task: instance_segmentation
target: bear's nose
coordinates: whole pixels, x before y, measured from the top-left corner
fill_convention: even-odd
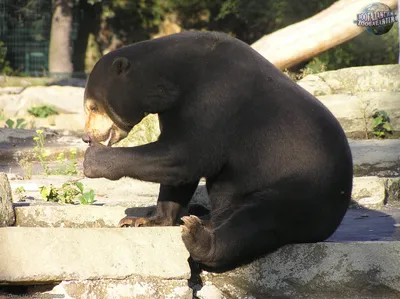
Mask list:
[[[83,142],[88,143],[90,143],[91,139],[88,133],[84,133],[84,135],[82,137]]]

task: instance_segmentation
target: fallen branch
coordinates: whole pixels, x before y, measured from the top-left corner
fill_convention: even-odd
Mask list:
[[[351,39],[361,33],[364,29],[353,23],[359,13],[368,5],[372,3],[370,0],[341,0],[336,2],[328,8],[322,11],[314,16],[302,21],[279,30],[263,37],[251,46],[280,69],[285,69],[307,60],[327,50]],[[396,9],[397,5],[397,0],[380,0],[379,2],[388,5],[392,9]]]

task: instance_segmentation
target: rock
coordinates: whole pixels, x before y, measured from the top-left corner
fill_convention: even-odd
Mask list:
[[[335,116],[338,119],[346,133],[364,133],[359,135],[364,136],[366,128],[369,133],[369,137],[373,137],[373,119],[372,117],[374,110],[381,110],[386,111],[390,119],[390,123],[394,131],[400,131],[400,107],[399,103],[400,95],[400,91],[396,92],[384,92],[380,91],[378,92],[368,92],[349,94],[351,93],[319,96],[318,98]],[[365,126],[365,121],[368,124]]]
[[[5,128],[0,128],[0,143],[26,143],[24,142],[32,143],[33,141],[33,137],[37,136],[36,130],[17,129]],[[58,134],[57,133],[51,130],[45,130],[47,129],[43,130],[43,136],[46,138],[54,137]]]
[[[384,176],[388,175],[393,176],[399,176],[400,172],[400,140],[349,140],[353,158],[354,170],[354,176],[368,176],[377,175],[381,176],[380,173],[383,172]]]
[[[210,283],[211,282],[206,282],[206,285],[205,285],[198,291],[196,293],[197,298],[202,299],[221,299],[225,298],[220,290],[215,286]]]
[[[28,109],[32,107],[32,106],[47,105],[53,106],[60,113],[75,113],[83,115],[83,100],[84,88],[67,86],[35,86],[26,88],[20,93],[17,95],[0,95],[0,110],[3,110],[3,114],[11,118],[29,116]]]
[[[160,133],[159,123],[158,116],[154,114],[151,114],[146,117],[137,125],[133,128],[127,137],[114,145],[113,146],[119,147],[123,147],[136,146],[156,141]]]
[[[2,87],[4,88],[0,88],[0,95],[9,94],[19,94],[26,88],[22,87]]]
[[[400,178],[389,178],[386,182],[387,201],[390,202],[400,202]]]
[[[64,281],[57,285],[50,291],[39,293],[44,298],[51,298],[56,296],[58,297],[78,299],[97,298],[101,299],[116,298],[159,298],[192,299],[192,291],[187,285],[187,280],[171,280],[153,279],[149,277],[139,277],[137,278],[120,280],[110,279],[78,281]],[[32,296],[34,293],[34,288],[32,288]]]
[[[386,194],[385,183],[384,179],[376,177],[356,177],[353,181],[352,199],[361,205],[366,207],[373,208],[377,208],[381,207],[385,204]]]
[[[16,221],[16,226],[25,227],[51,227],[74,228],[116,228],[121,219],[126,216],[125,212],[127,208],[119,206],[107,206],[107,207],[91,205],[37,205],[30,206],[15,207]],[[145,216],[145,212],[143,214],[137,216]]]
[[[328,84],[320,77],[317,75],[309,75],[297,82],[298,84],[299,85],[305,89],[310,93],[316,96],[327,95],[333,94],[332,93],[332,91]]]
[[[82,107],[82,111],[80,113],[68,114],[63,114],[55,115],[54,118],[54,127],[58,130],[69,130],[77,132],[83,132],[85,123],[85,119],[83,109]]]
[[[187,260],[189,255],[181,239],[181,228],[175,227],[111,228],[86,229],[62,228],[33,228],[9,227],[0,229],[0,263],[1,267],[0,278],[1,283],[7,282],[30,283],[30,284],[71,280],[120,279],[126,279],[138,277],[149,277],[161,279],[182,280],[188,279],[190,275],[190,270]]]
[[[331,243],[324,243],[289,245],[282,248],[277,251],[246,266],[222,274],[202,273],[203,282],[208,282],[220,290],[228,298],[308,298],[312,299],[327,298],[398,298],[400,294],[400,258],[400,242],[357,242]]]
[[[354,67],[320,73],[307,76],[298,82],[303,87],[310,92],[315,95],[329,94],[367,92],[377,91],[394,92],[400,92],[400,82],[399,77],[400,69],[400,65],[395,64],[393,65],[382,65],[358,67]],[[315,76],[319,77],[325,84],[322,84],[323,88],[314,88],[315,82],[320,80],[314,78]],[[320,91],[327,91],[329,86],[331,93],[325,93]]]
[[[0,227],[12,226],[15,222],[15,215],[13,207],[12,194],[11,188],[6,174],[4,173],[0,173]]]

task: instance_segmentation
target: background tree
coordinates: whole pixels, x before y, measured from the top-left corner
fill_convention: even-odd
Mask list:
[[[71,36],[72,26],[72,16],[73,0],[52,0],[52,18],[50,39],[49,52],[49,72],[53,74],[72,74],[73,70],[72,57]]]

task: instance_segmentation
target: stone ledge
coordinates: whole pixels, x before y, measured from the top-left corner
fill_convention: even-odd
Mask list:
[[[190,269],[187,260],[189,255],[181,239],[181,231],[180,227],[160,228],[97,229],[49,228],[27,228],[9,227],[0,229],[0,282],[13,283],[39,283],[68,280],[121,279],[140,276],[153,277],[168,279],[188,279],[190,275]]]
[[[141,228],[130,230],[144,233],[133,233],[141,238],[140,242],[135,241],[126,234],[119,240],[110,238],[95,250],[82,243],[82,237],[73,239],[68,232],[78,232],[74,229],[41,229],[21,230],[15,229],[0,229],[0,237],[4,237],[5,233],[19,236],[18,240],[14,237],[0,241],[0,264],[1,268],[0,281],[32,285],[49,282],[57,282],[40,294],[64,294],[66,298],[88,298],[88,294],[96,294],[96,298],[110,298],[110,295],[127,296],[131,298],[192,298],[186,280],[189,275],[186,252],[179,255],[176,242],[166,240],[172,236],[177,237],[179,232],[174,228],[162,229],[163,235],[158,234],[162,230]],[[327,242],[312,244],[288,245],[269,255],[240,268],[220,274],[204,272],[197,276],[197,281],[201,280],[201,284],[193,285],[197,298],[208,299],[237,298],[346,298],[400,298],[400,241],[391,242],[347,242],[341,243]],[[111,236],[108,229],[79,229],[85,232],[88,239],[99,238],[98,231],[108,231],[107,237]],[[54,231],[58,231],[57,240],[64,240],[60,243],[52,238]],[[145,250],[137,251],[137,244],[141,244]],[[46,244],[35,240],[45,239],[50,241]],[[106,253],[104,247],[113,249]],[[148,254],[149,247],[155,254]],[[56,260],[51,252],[57,252]],[[111,246],[118,244],[117,251]],[[83,253],[86,248],[93,251]],[[122,230],[112,229],[119,234]],[[9,251],[3,252],[7,246]],[[11,274],[15,280],[10,280]]]
[[[81,228],[114,228],[118,227],[119,220],[127,215],[132,216],[143,217],[150,216],[154,211],[158,189],[154,187],[151,183],[136,182],[132,179],[134,189],[129,189],[132,197],[128,199],[117,193],[113,194],[111,190],[105,190],[111,194],[111,199],[106,202],[101,203],[101,198],[96,197],[103,206],[97,205],[69,205],[55,204],[37,201],[37,200],[24,203],[15,203],[16,226],[27,227],[48,227]],[[373,176],[369,177],[354,177],[353,186],[352,199],[361,206],[376,209],[382,208],[387,203],[398,203],[400,200],[400,178],[383,178]],[[208,196],[202,182],[191,202],[208,206]],[[36,185],[31,183],[18,183],[12,182],[11,184],[13,189],[23,185],[27,191],[34,186],[35,191],[28,194],[37,196]],[[94,186],[89,186],[101,194],[102,190]],[[114,202],[115,206],[107,205]],[[147,190],[143,196],[143,189]],[[117,198],[122,198],[119,203]],[[150,197],[149,194],[155,195]],[[121,201],[125,198],[125,202]]]
[[[314,244],[302,244],[286,246],[274,253],[258,260],[246,266],[222,274],[202,273],[201,277],[206,289],[215,288],[209,297],[203,289],[198,292],[199,298],[207,299],[234,298],[328,298],[400,298],[400,242],[365,242],[331,243],[327,242]],[[218,289],[225,297],[217,297]]]
[[[167,298],[172,299],[193,299],[193,290],[189,288],[187,279],[176,280],[153,278],[135,277],[137,278],[124,279],[120,280],[114,279],[61,281],[61,283],[42,285],[4,286],[0,286],[0,299],[13,298],[52,298],[81,299],[94,298],[98,299],[121,298],[135,298],[142,299],[146,298],[157,299]],[[20,294],[18,296],[13,294]]]
[[[27,227],[38,227],[91,228],[114,228],[118,227],[119,220],[126,216],[126,208],[122,207],[106,206],[108,207],[96,206],[74,205],[59,205],[55,206],[49,205],[32,205],[34,206],[17,207],[15,208],[16,218],[16,226]],[[142,215],[145,216],[146,212]],[[150,212],[151,208],[148,209]]]

